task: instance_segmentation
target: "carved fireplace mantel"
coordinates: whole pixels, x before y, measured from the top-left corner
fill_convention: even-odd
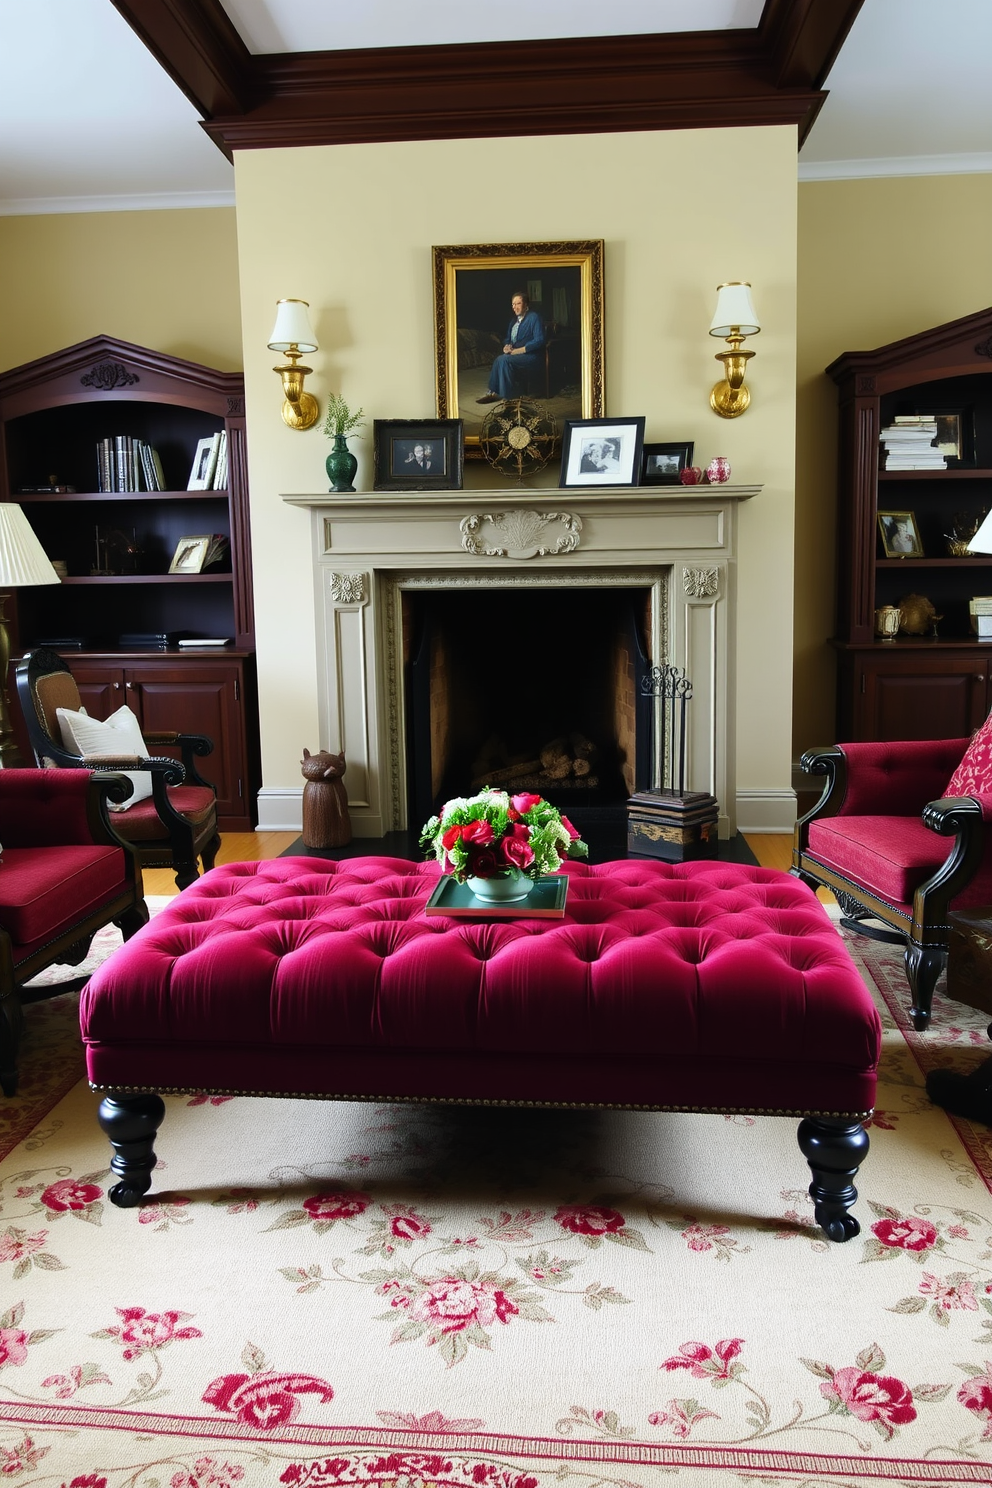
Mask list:
[[[351,822],[356,837],[374,837],[409,825],[405,774],[406,707],[403,692],[402,594],[414,590],[497,588],[574,589],[643,588],[651,592],[651,662],[683,665],[694,686],[688,752],[690,788],[715,794],[721,806],[720,836],[736,831],[734,739],[737,526],[739,504],[759,493],[759,485],[721,486],[387,492],[283,495],[284,502],[311,510],[317,634],[320,747],[346,751]]]

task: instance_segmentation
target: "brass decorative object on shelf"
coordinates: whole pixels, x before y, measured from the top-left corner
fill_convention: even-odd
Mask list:
[[[520,480],[546,466],[558,451],[558,425],[550,410],[538,402],[521,398],[507,400],[493,407],[485,417],[480,434],[480,446],[486,461],[500,474]]]
[[[948,555],[954,557],[966,557],[971,555],[969,546],[988,514],[988,507],[983,507],[979,513],[956,512],[952,518],[950,532],[944,534]]]
[[[899,602],[900,629],[903,634],[912,635],[935,635],[938,622],[944,618],[938,614],[930,600],[924,596],[915,593],[903,597]]]

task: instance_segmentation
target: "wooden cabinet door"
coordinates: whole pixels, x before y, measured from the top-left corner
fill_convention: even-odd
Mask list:
[[[137,713],[134,703],[126,696],[124,672],[120,665],[94,662],[80,662],[70,659],[69,664],[80,695],[81,703],[88,714],[97,719],[104,720],[126,703]]]
[[[854,706],[856,738],[866,740],[901,740],[966,737],[984,721],[988,710],[988,664],[985,656],[953,657],[944,652],[928,656],[908,651],[886,655],[874,654],[860,658],[856,671],[857,688]]]
[[[245,818],[246,771],[244,757],[243,687],[240,662],[177,662],[147,660],[125,670],[125,695],[147,731],[160,729],[208,735],[213,741],[213,753],[197,761],[198,770],[217,790],[217,807],[221,828],[233,829],[228,818]],[[178,751],[165,749],[161,752],[178,756]]]

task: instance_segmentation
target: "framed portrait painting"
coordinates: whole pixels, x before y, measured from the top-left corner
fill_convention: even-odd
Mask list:
[[[463,442],[461,420],[377,420],[373,430],[374,456],[374,489],[380,491],[423,490],[456,490],[462,488],[463,468]]]
[[[488,404],[524,397],[545,403],[560,425],[570,418],[602,417],[604,406],[603,241],[590,240],[548,243],[470,245],[433,247],[436,390],[438,416],[463,420],[467,456],[480,458],[479,437]]]
[[[564,429],[559,487],[635,486],[641,483],[643,442],[645,418],[640,416],[635,418],[576,420],[567,422]]]

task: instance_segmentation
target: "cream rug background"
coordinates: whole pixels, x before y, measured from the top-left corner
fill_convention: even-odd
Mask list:
[[[928,1104],[922,1074],[933,1063],[977,1062],[988,1048],[982,1017],[938,997],[934,1031],[920,1038],[906,1024],[907,994],[898,952],[860,940],[852,944],[886,1023],[884,1074],[857,1206],[863,1234],[841,1247],[825,1243],[813,1222],[793,1120],[610,1112],[551,1112],[169,1097],[153,1194],[140,1210],[118,1211],[107,1200],[109,1150],[96,1123],[97,1098],[81,1082],[73,996],[31,1006],[21,1096],[0,1106],[0,1482],[36,1488],[272,1488],[278,1484],[458,1485],[462,1488],[651,1488],[674,1481],[690,1488],[742,1484],[992,1483],[992,1130],[954,1121]]]

